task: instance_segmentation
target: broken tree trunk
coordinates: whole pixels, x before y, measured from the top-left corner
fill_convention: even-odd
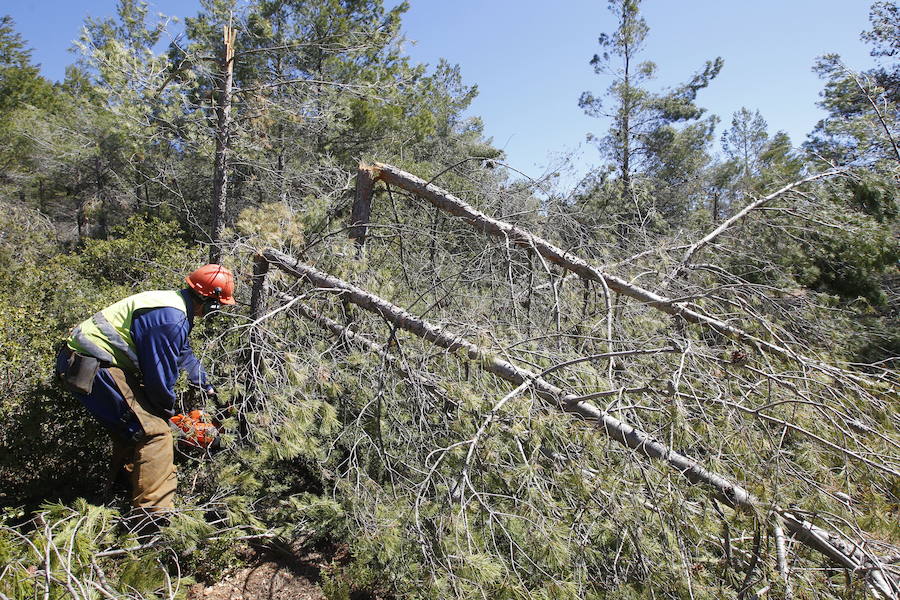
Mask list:
[[[211,241],[209,263],[220,263],[222,253],[221,242],[224,231],[227,193],[227,162],[231,131],[231,112],[234,57],[234,47],[237,31],[229,25],[223,26],[223,47],[222,58],[220,62],[221,76],[218,102],[216,108],[217,125],[215,134],[216,144],[213,175]]]
[[[262,255],[281,270],[380,316],[396,327],[414,334],[436,345],[478,363],[483,369],[514,385],[528,383],[539,397],[558,408],[599,424],[599,429],[608,437],[648,458],[663,460],[693,484],[703,484],[712,488],[720,498],[735,509],[749,511],[766,508],[743,487],[705,468],[696,461],[675,451],[646,433],[606,413],[593,404],[582,400],[545,380],[537,373],[521,368],[470,342],[463,337],[431,324],[380,297],[342,280],[322,272],[276,250],[266,249]],[[873,564],[870,556],[856,545],[847,542],[786,510],[774,506],[773,510],[783,517],[786,528],[798,541],[823,554],[851,571],[863,571],[871,588],[880,596],[893,598],[897,587],[877,563]]]
[[[493,218],[479,211],[452,194],[416,176],[384,163],[377,163],[371,167],[362,165],[359,171],[410,192],[426,200],[438,208],[465,221],[478,230],[489,235],[501,237],[518,246],[534,250],[546,259],[571,271],[583,279],[605,284],[609,289],[653,307],[667,314],[681,318],[691,323],[708,326],[722,335],[758,349],[767,351],[790,360],[814,367],[831,374],[838,374],[837,369],[819,361],[796,353],[790,349],[762,339],[740,328],[703,313],[684,302],[662,296],[595,267],[583,259],[556,246],[544,239],[510,223]],[[859,377],[840,371],[839,376],[859,381]]]
[[[359,248],[364,245],[371,214],[371,205],[375,181],[372,171],[361,163],[358,170],[356,182],[355,196],[351,214],[349,237],[355,241]]]

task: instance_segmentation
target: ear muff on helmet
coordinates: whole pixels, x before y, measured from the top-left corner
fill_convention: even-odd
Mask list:
[[[204,313],[205,314],[221,309],[221,301],[222,289],[218,286],[213,289],[213,294],[209,296],[204,297],[203,301]]]

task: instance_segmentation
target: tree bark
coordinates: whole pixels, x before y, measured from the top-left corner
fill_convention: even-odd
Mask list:
[[[355,241],[358,247],[364,246],[371,214],[371,205],[375,181],[372,169],[361,162],[357,173],[355,195],[351,213],[349,237]]]
[[[254,268],[251,292],[251,315],[252,323],[248,334],[249,348],[244,360],[249,367],[246,398],[243,404],[248,410],[254,410],[261,403],[261,394],[259,390],[259,383],[262,379],[264,367],[264,354],[262,350],[265,344],[265,338],[262,327],[258,323],[265,316],[265,303],[267,287],[267,276],[270,264],[262,255],[255,255],[254,260]],[[241,427],[242,431],[247,430],[247,425],[242,411]]]
[[[264,301],[266,294],[266,277],[269,270],[269,262],[261,255],[256,255],[253,262],[254,266],[253,281],[251,291],[251,318],[254,322],[261,318],[265,313]]]

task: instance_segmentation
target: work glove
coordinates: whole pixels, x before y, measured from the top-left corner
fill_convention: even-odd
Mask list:
[[[218,404],[219,397],[215,389],[212,385],[208,385],[204,391],[207,398],[211,400],[215,403]]]

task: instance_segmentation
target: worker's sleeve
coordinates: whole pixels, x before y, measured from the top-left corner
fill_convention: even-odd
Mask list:
[[[163,307],[140,313],[134,317],[131,329],[142,376],[144,390],[147,400],[168,417],[175,414],[176,397],[174,391],[185,348],[189,350],[188,341],[189,323],[183,311],[168,307]]]
[[[179,363],[180,369],[186,372],[188,380],[191,384],[204,390],[208,390],[211,387],[208,381],[208,377],[202,365],[193,352],[188,341],[186,339],[184,348],[179,358]]]

